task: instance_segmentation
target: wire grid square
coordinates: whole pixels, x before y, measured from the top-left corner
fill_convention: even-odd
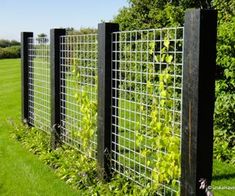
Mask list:
[[[50,112],[50,49],[49,40],[46,38],[38,38],[34,39],[33,37],[28,39],[28,48],[29,56],[28,56],[29,74],[29,122],[37,128],[46,132],[46,133],[50,133],[50,121],[51,117]]]
[[[180,183],[179,179],[180,175],[181,112],[182,98],[182,82],[183,76],[182,72],[183,60],[183,27],[169,28],[146,30],[115,32],[112,35],[112,64],[113,68],[112,89],[113,114],[112,133],[112,143],[113,147],[112,154],[112,169],[118,173],[123,175],[141,185],[145,186],[148,184],[157,185],[159,195],[163,195],[167,194],[174,195],[179,192]],[[163,171],[165,167],[169,167],[167,171]],[[172,167],[173,173],[168,170]]]
[[[77,149],[89,157],[96,159],[97,149],[97,129],[96,125],[97,111],[97,34],[85,34],[83,35],[71,35],[61,36],[60,41],[61,57],[60,61],[61,77],[60,81],[61,83],[61,118],[62,140],[66,143]]]

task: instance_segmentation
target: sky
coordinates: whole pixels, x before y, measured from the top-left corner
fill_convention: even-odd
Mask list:
[[[20,40],[20,32],[27,31],[34,32],[34,36],[38,34],[43,33],[49,34],[49,30],[52,28],[60,28],[73,27],[76,29],[83,27],[88,27],[97,28],[97,24],[103,21],[110,21],[118,12],[118,10],[124,6],[128,6],[128,0],[0,0],[0,5],[1,9],[0,16],[0,39],[11,39]]]

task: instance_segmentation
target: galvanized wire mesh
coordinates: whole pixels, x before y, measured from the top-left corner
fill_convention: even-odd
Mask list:
[[[84,35],[71,35],[61,36],[60,41],[61,57],[60,61],[61,77],[60,79],[61,83],[61,117],[62,139],[64,142],[76,148],[81,152],[92,158],[96,159],[97,145],[96,121],[97,113],[97,34],[86,34]]]
[[[113,57],[112,62],[113,66],[112,93],[113,106],[112,143],[113,147],[112,154],[112,169],[141,185],[145,186],[150,184],[156,187],[160,195],[168,194],[173,195],[179,191],[180,161],[181,123],[182,73],[183,51],[183,28],[166,28],[162,29],[116,32],[112,34],[112,45]]]
[[[29,56],[28,55],[29,74],[29,123],[38,128],[48,133],[50,132],[50,49],[49,40],[46,38],[39,38],[35,39],[30,37],[28,40],[28,48]]]

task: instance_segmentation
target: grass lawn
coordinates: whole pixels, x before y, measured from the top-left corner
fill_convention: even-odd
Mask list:
[[[213,192],[215,196],[231,196],[235,195],[235,167],[231,165],[215,160],[213,164],[214,164],[213,169],[213,178],[212,187],[217,188],[217,189],[214,189]],[[218,189],[220,187],[233,187],[233,190],[223,190]]]
[[[0,60],[0,87],[1,91],[0,96],[0,163],[0,195],[25,195],[23,196],[31,195],[82,195],[72,189],[62,181],[57,178],[51,169],[38,160],[35,156],[23,149],[19,143],[10,138],[10,131],[11,127],[8,122],[8,119],[19,121],[20,117],[20,59],[13,59],[11,60]]]
[[[23,149],[19,143],[10,138],[10,131],[12,128],[7,121],[10,119],[14,121],[20,121],[20,59],[13,59],[11,60],[0,60],[0,87],[1,91],[0,96],[0,166],[0,195],[74,195],[80,195],[82,194],[73,190],[62,181],[57,178],[51,169],[38,160],[35,156]],[[235,167],[228,164],[215,161],[214,166],[213,181],[212,186],[216,187],[221,186],[235,186]],[[235,195],[235,190],[214,190],[215,195]],[[129,126],[131,127],[134,125],[130,123]]]

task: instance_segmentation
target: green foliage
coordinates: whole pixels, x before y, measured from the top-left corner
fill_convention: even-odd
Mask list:
[[[86,70],[82,67],[82,63],[79,59],[75,59],[73,64],[72,73],[72,78],[76,81],[74,84],[74,88],[78,90],[75,94],[74,97],[79,105],[81,105],[79,109],[82,117],[81,118],[82,124],[81,122],[81,127],[79,127],[80,131],[74,131],[74,136],[80,141],[82,145],[80,147],[83,153],[84,151],[88,157],[92,157],[92,154],[94,153],[94,149],[92,149],[93,145],[91,141],[94,141],[95,134],[97,129],[97,101],[96,96],[92,97],[89,94],[89,86],[84,84],[85,80],[88,84],[91,80],[94,85],[94,86],[92,90],[97,93],[97,76],[95,72],[89,69],[86,69]],[[93,76],[93,80],[91,79],[86,77],[87,73],[87,70],[88,70],[92,73],[89,74],[90,77]],[[86,65],[88,67],[93,65],[91,65],[88,61]],[[94,155],[93,155],[94,158],[96,156]]]
[[[219,160],[230,163],[235,164],[235,133],[231,134],[228,134],[222,131],[218,131],[217,128],[214,133],[214,157],[218,160]]]
[[[1,39],[0,42],[0,46],[1,48],[10,47],[11,45],[10,46],[10,41],[8,40]]]
[[[180,145],[180,140],[174,133],[179,133],[180,130],[172,125],[172,114],[169,110],[169,108],[172,108],[173,102],[170,98],[173,92],[168,86],[172,79],[172,78],[169,74],[171,67],[167,67],[159,76],[159,90],[161,98],[160,102],[157,100],[153,100],[152,105],[152,109],[150,115],[151,117],[150,126],[154,136],[152,139],[153,146],[155,151],[161,150],[166,153],[153,153],[151,156],[155,157],[154,160],[157,160],[155,164],[153,164],[153,178],[157,185],[163,183],[167,183],[174,182],[174,180],[178,179],[180,174],[180,159],[179,161],[180,155],[179,149]],[[162,108],[159,116],[159,106]],[[165,120],[163,122],[157,117],[159,117]],[[150,155],[147,152],[146,157]]]
[[[147,90],[151,95],[151,102],[150,111],[146,111],[150,114],[150,118],[148,124],[150,125],[150,129],[145,133],[151,137],[151,143],[152,148],[150,149],[146,148],[141,152],[144,156],[147,161],[148,159],[147,165],[154,169],[151,174],[154,181],[154,188],[159,189],[161,184],[169,184],[177,189],[176,181],[180,175],[180,138],[176,135],[180,135],[180,129],[172,123],[173,119],[171,110],[174,104],[172,98],[174,95],[173,89],[169,87],[173,84],[174,77],[173,79],[174,67],[173,63],[174,61],[173,56],[169,53],[170,45],[170,40],[169,36],[164,37],[163,48],[161,49],[162,55],[154,55],[155,45],[154,41],[150,45],[150,49],[149,53],[152,54],[154,59],[158,59],[157,62],[160,63],[166,63],[167,67],[163,70],[159,70],[156,78],[154,73],[155,71],[150,69],[150,72],[148,73]],[[137,140],[140,146],[143,141],[143,129],[138,129],[137,136]],[[160,98],[155,98],[153,92],[157,92]]]
[[[235,39],[235,16],[228,22],[222,22],[221,20],[221,23],[218,28],[218,32],[217,53],[217,60],[218,70],[220,71],[219,76],[216,87],[217,95],[221,93],[222,92],[230,93],[234,93],[235,91]]]
[[[215,129],[222,131],[230,135],[233,134],[234,134],[235,120],[235,94],[225,93],[217,96],[215,111],[215,120],[216,118],[215,125]],[[225,128],[226,126],[226,130]]]
[[[39,33],[41,34],[38,34],[36,40],[37,40],[39,44],[44,44],[48,42],[49,40],[47,37],[47,35],[43,33]]]
[[[179,4],[180,5],[184,7],[185,8],[199,8],[206,9],[211,8],[212,0],[178,0]]]
[[[77,30],[73,28],[66,28],[66,31],[67,35],[80,35],[93,34],[97,33],[97,29],[91,28],[81,28],[78,30]]]
[[[0,48],[0,59],[9,58],[19,58],[20,56],[20,46],[12,46],[10,47]]]
[[[178,0],[174,1],[158,0],[129,0],[129,7],[125,7],[120,10],[118,14],[114,19],[114,21],[120,24],[121,30],[133,30],[140,29],[159,28],[163,27],[182,26],[184,22],[183,20],[184,14],[185,9],[190,8],[210,8],[212,0],[200,0],[202,1],[194,0]]]
[[[234,163],[235,155],[234,131],[235,129],[235,46],[235,2],[230,0],[226,1],[218,0],[214,0],[214,4],[218,10],[219,25],[218,26],[217,53],[217,71],[216,92],[216,97],[214,119],[215,129],[214,152],[214,156],[219,159],[225,161]]]
[[[151,188],[149,185],[144,188],[137,185],[133,182],[125,177],[119,175],[115,175],[109,183],[104,182],[99,179],[98,174],[96,168],[96,162],[92,159],[86,156],[79,153],[71,147],[64,145],[60,147],[53,151],[50,150],[49,146],[50,146],[49,142],[50,140],[49,135],[42,131],[32,128],[27,128],[22,125],[17,125],[12,133],[12,136],[21,143],[28,150],[37,155],[39,159],[49,166],[54,169],[56,175],[70,185],[76,189],[82,191],[83,195],[90,195],[94,196],[103,195],[109,195],[107,196],[118,195],[120,196],[125,195],[141,195],[139,196],[155,195],[155,189]]]
[[[218,15],[219,23],[222,24],[222,23],[231,21],[231,20],[235,15],[235,1],[231,0],[213,0],[213,5],[218,11]]]
[[[98,179],[94,178],[96,171],[95,162],[91,159],[85,156],[80,154],[75,150],[67,146],[62,146],[51,152],[50,145],[50,140],[49,136],[43,132],[33,128],[26,128],[21,125],[17,125],[14,130],[12,134],[14,138],[22,143],[24,147],[36,155],[46,164],[53,168],[58,176],[74,187],[81,189],[85,187],[89,184],[95,184]]]
[[[14,46],[20,46],[20,42],[19,42],[15,40],[10,40],[0,39],[0,48],[4,48]]]
[[[228,162],[235,164],[235,134],[234,130],[235,126],[235,94],[225,93],[217,96],[217,98],[215,106],[215,123],[214,144],[214,156],[216,159]]]
[[[132,195],[149,196],[156,195],[156,190],[148,184],[146,187],[142,187],[136,184],[132,181],[120,175],[115,175],[110,182],[106,183],[100,180],[96,171],[96,165],[94,161],[82,155],[75,150],[69,147],[64,145],[60,147],[54,151],[50,151],[49,144],[50,139],[48,134],[40,130],[25,128],[27,127],[17,124],[12,131],[12,136],[22,144],[26,149],[30,151],[34,154],[43,162],[51,167],[54,171],[57,176],[75,189],[79,190],[79,194],[90,196],[97,196],[104,195],[110,196],[115,195],[119,196],[126,195]],[[213,185],[220,186],[224,184],[232,186],[234,181],[232,177],[234,170],[234,168],[229,165],[215,161],[215,166],[214,174],[215,180],[213,181]],[[218,196],[219,194],[224,195],[220,192],[218,192]],[[216,189],[214,193],[217,193]]]
[[[0,42],[0,59],[9,58],[19,58],[20,56],[20,43],[18,41],[14,40],[9,40],[1,39]]]
[[[130,0],[130,5],[127,9],[127,6],[120,10],[118,15],[114,18],[114,22],[116,22],[120,24],[121,31],[122,30],[127,30],[146,29],[164,27],[174,26],[178,26],[183,24],[183,14],[184,14],[182,6],[178,6],[177,7],[175,3],[172,4],[162,0],[140,0]]]

